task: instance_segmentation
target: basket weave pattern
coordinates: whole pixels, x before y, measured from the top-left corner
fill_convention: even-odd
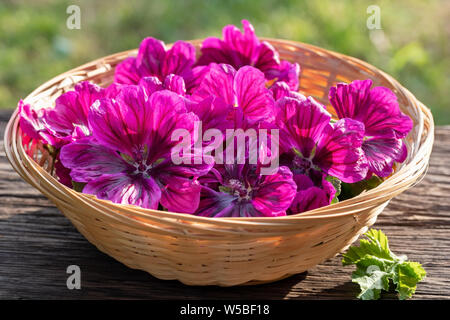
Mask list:
[[[280,58],[301,64],[300,91],[305,95],[311,95],[323,104],[328,105],[328,88],[339,82],[350,82],[356,79],[372,79],[375,86],[387,86],[397,95],[402,111],[413,119],[415,125],[406,140],[409,153],[405,162],[396,166],[395,173],[379,186],[356,197],[342,202],[293,216],[269,218],[209,218],[145,209],[133,206],[119,205],[77,192],[62,185],[49,173],[52,166],[51,160],[44,148],[35,148],[33,159],[25,153],[21,140],[17,111],[12,116],[5,133],[5,150],[9,161],[22,178],[49,198],[85,237],[100,250],[132,268],[144,270],[161,279],[176,279],[188,285],[212,285],[229,286],[273,281],[307,270],[344,250],[374,223],[377,217],[392,198],[418,182],[426,172],[434,138],[434,126],[431,112],[409,92],[390,76],[360,60],[301,43],[282,40],[264,39],[270,42],[280,54]],[[131,50],[96,60],[60,75],[39,87],[26,98],[25,102],[37,106],[50,106],[59,95],[71,89],[78,82],[86,80],[105,86],[112,82],[115,66],[129,55],[135,55],[138,50]],[[201,41],[191,41],[198,48]]]

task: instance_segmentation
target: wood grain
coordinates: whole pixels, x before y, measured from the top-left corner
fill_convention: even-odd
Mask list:
[[[144,272],[130,269],[99,251],[79,234],[71,224],[48,200],[22,180],[13,170],[6,159],[2,140],[0,147],[0,299],[101,299],[105,298],[124,299],[337,299],[354,299],[358,291],[357,285],[351,283],[350,276],[354,266],[342,267],[340,255],[306,272],[274,283],[257,286],[224,288],[218,287],[188,287],[176,281],[160,281]],[[418,287],[414,299],[450,299],[450,169],[450,127],[439,127],[436,132],[436,139],[428,173],[420,184],[395,198],[382,213],[374,227],[382,229],[389,237],[392,250],[399,254],[406,254],[412,260],[421,262],[427,272],[427,277]],[[80,266],[82,275],[81,290],[68,290],[66,286],[66,268],[73,264]],[[0,139],[2,139],[6,122],[11,114],[11,110],[0,110]],[[394,294],[383,294],[383,298],[390,299],[395,298]]]

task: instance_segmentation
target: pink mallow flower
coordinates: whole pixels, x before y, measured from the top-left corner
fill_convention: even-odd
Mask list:
[[[293,180],[291,171],[286,167],[279,167],[278,172],[272,175],[261,175],[258,166],[247,163],[242,165],[238,164],[222,165],[214,167],[209,174],[201,178],[203,183],[200,204],[196,214],[200,216],[215,217],[267,217],[284,216],[295,196],[297,186]]]
[[[92,135],[69,144],[62,147],[60,157],[64,166],[71,169],[71,176],[74,181],[86,183],[83,192],[121,204],[132,204],[146,208],[157,209],[159,204],[171,211],[187,213],[192,213],[197,210],[200,196],[200,186],[196,179],[210,171],[214,161],[204,161],[200,164],[173,164],[171,157],[171,150],[178,142],[170,139],[175,129],[183,129],[192,134],[197,116],[191,112],[187,112],[184,99],[178,95],[167,90],[157,91],[149,96],[141,86],[124,86],[115,99],[101,99],[93,105],[89,112],[88,121]],[[192,159],[191,163],[196,163],[194,155],[183,155]]]
[[[289,96],[286,91],[277,101],[278,112],[276,122],[280,128],[280,164],[288,167],[293,172],[293,178],[297,185],[297,192],[288,212],[290,214],[295,214],[329,205],[337,192],[332,183],[327,180],[328,176],[336,177],[342,181],[350,183],[359,181],[365,178],[367,174],[368,166],[361,149],[364,130],[364,126],[361,122],[350,119],[343,119],[333,124],[330,123],[331,115],[326,111],[325,107],[316,102],[312,97],[306,98],[300,95]]]
[[[211,64],[209,71],[205,76],[201,83],[192,94],[192,99],[196,101],[200,101],[211,96],[217,97],[223,100],[231,109],[230,117],[234,119],[238,122],[243,121],[251,123],[255,123],[261,121],[272,121],[275,117],[274,101],[271,92],[266,88],[264,74],[259,70],[253,67],[245,66],[236,71],[231,65],[223,64]],[[237,128],[246,126],[236,123]],[[239,120],[236,115],[240,115]]]
[[[371,89],[372,84],[372,80],[356,80],[349,84],[339,84],[335,87],[330,88],[329,95],[329,100],[336,111],[339,118],[349,118],[357,120],[365,124],[364,140],[362,144],[362,148],[369,165],[369,176],[373,173],[380,177],[387,177],[392,173],[394,162],[403,162],[407,156],[407,150],[406,145],[402,139],[409,133],[413,126],[412,120],[400,110],[395,94],[390,89],[383,87],[375,87]]]
[[[321,104],[317,103],[312,97],[302,100],[286,97],[278,101],[279,112],[276,121],[280,128],[280,163],[288,166],[294,173],[307,174],[313,169],[335,177],[345,182],[352,183],[363,179],[367,176],[368,165],[364,157],[361,147],[364,131],[364,125],[358,121],[346,118],[340,120],[333,124],[330,123],[331,116]]]
[[[141,43],[136,57],[129,57],[117,65],[115,72],[115,82],[122,84],[138,84],[139,80],[144,77],[157,77],[160,82],[164,83],[167,76],[171,74],[179,75],[185,79],[193,77],[192,68],[195,62],[196,55],[194,46],[188,42],[180,41],[175,42],[171,48],[167,50],[163,41],[150,37],[144,39]]]
[[[60,139],[56,138],[46,127],[43,120],[45,111],[43,108],[39,109],[35,108],[29,104],[27,104],[21,99],[18,104],[19,120],[20,127],[22,131],[22,137],[25,143],[29,143],[33,140],[36,142],[40,141],[45,144],[56,145],[60,145]]]
[[[31,143],[35,144],[41,142],[45,145],[49,145],[54,148],[55,162],[55,173],[61,183],[71,187],[71,180],[69,174],[70,170],[64,167],[60,161],[58,151],[64,145],[90,135],[87,116],[91,105],[100,98],[109,97],[115,97],[120,90],[121,86],[113,84],[105,89],[87,81],[76,84],[74,90],[66,92],[57,98],[55,102],[55,107],[41,108],[36,108],[28,104],[24,104],[22,100],[19,103],[20,126],[24,134],[23,139],[25,145]]]
[[[99,99],[104,98],[107,94],[107,90],[87,81],[76,84],[73,91],[66,92],[56,99],[54,108],[45,109],[43,117],[44,124],[48,131],[56,138],[60,140],[60,145],[55,145],[58,147],[84,137],[90,135],[90,130],[88,126],[88,113],[92,104]]]
[[[278,53],[268,41],[260,41],[255,34],[253,26],[246,20],[242,20],[243,32],[237,27],[233,25],[228,25],[223,28],[223,39],[211,37],[204,40],[201,47],[201,55],[197,63],[200,67],[212,63],[223,63],[231,65],[237,69],[248,65],[260,69],[265,75],[266,79],[286,82],[292,90],[298,91],[300,67],[297,63],[290,63],[287,61],[280,61]]]
[[[90,135],[87,116],[91,106],[96,100],[106,97],[114,97],[120,89],[116,86],[111,86],[105,89],[87,81],[76,84],[74,90],[66,92],[57,98],[55,102],[55,107],[51,108],[37,108],[25,103],[21,100],[19,104],[20,126],[23,132],[29,137],[50,145],[58,149],[63,145],[84,137]]]
[[[184,79],[180,76],[173,74],[169,74],[162,83],[158,78],[154,76],[141,78],[137,85],[144,87],[148,94],[150,95],[156,91],[167,90],[174,92],[182,96],[186,96],[186,90],[185,83]]]
[[[295,214],[319,208],[330,204],[335,196],[336,194],[336,190],[331,182],[326,179],[327,175],[322,172],[311,168],[311,169],[303,171],[303,173],[298,173],[302,171],[294,169],[293,178],[297,185],[297,192],[288,212],[290,214]]]

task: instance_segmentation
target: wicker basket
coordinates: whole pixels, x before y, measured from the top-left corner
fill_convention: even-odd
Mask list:
[[[119,205],[77,192],[62,185],[49,173],[51,159],[42,148],[36,150],[33,159],[26,154],[21,142],[17,111],[13,115],[7,126],[5,134],[5,149],[7,157],[16,171],[29,183],[51,200],[84,236],[100,250],[131,268],[144,270],[161,279],[176,279],[188,285],[213,285],[228,286],[269,282],[303,272],[343,251],[374,223],[378,214],[382,211],[391,199],[416,183],[424,174],[427,168],[434,138],[434,126],[431,112],[409,92],[390,76],[370,65],[357,59],[298,42],[266,39],[278,50],[282,59],[298,62],[301,66],[300,92],[313,96],[324,104],[328,104],[327,96],[329,87],[339,82],[349,82],[356,79],[372,79],[375,85],[389,87],[396,93],[401,109],[413,119],[414,126],[406,141],[409,152],[407,160],[395,168],[395,173],[379,186],[352,199],[297,215],[272,218],[209,218],[145,209],[133,206]],[[25,102],[36,105],[49,106],[62,93],[73,88],[74,84],[83,80],[90,80],[104,87],[112,82],[115,65],[130,55],[135,55],[138,50],[131,50],[99,59],[62,74],[39,87],[26,98]],[[201,41],[191,41],[198,48]]]

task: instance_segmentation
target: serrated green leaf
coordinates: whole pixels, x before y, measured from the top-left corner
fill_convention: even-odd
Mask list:
[[[391,260],[395,260],[398,258],[389,250],[388,240],[385,234],[381,230],[371,229],[365,234],[370,240],[364,240],[364,239],[360,241],[360,248],[364,251],[380,258]]]
[[[381,290],[389,291],[389,281],[391,280],[397,285],[396,290],[399,294],[399,299],[403,299],[410,298],[415,292],[417,283],[425,278],[426,272],[419,263],[407,261],[407,256],[396,256],[389,248],[388,237],[380,230],[371,229],[364,235],[369,239],[360,239],[360,247],[352,246],[343,256],[342,265],[355,264],[357,268],[352,275],[352,281],[359,284],[361,292],[357,297],[361,299],[379,299]]]
[[[399,293],[399,297],[401,300],[409,298],[414,294],[416,289],[417,283],[424,279],[426,275],[426,272],[419,263],[415,262],[409,262],[407,261],[402,263],[397,266],[397,276],[393,280],[396,285],[397,285],[396,290]]]
[[[367,255],[372,255],[381,258],[390,260],[394,260],[395,258],[389,248],[388,244],[388,240],[386,236],[380,230],[371,229],[365,234],[370,240],[361,239],[359,247],[354,246],[350,247],[346,254],[343,255],[343,265],[355,264],[362,258]]]
[[[391,262],[373,255],[365,255],[364,257],[360,259],[355,263],[357,267],[357,268],[365,270],[370,267],[376,267],[382,271],[391,272],[390,268],[391,266]]]
[[[366,251],[365,253],[360,247],[353,246],[348,249],[348,250],[344,255],[343,253],[343,258],[342,262],[344,266],[347,265],[355,264],[362,258],[366,255]]]
[[[365,269],[357,269],[352,275],[352,282],[358,283],[360,287],[361,291],[357,298],[364,300],[370,300],[379,299],[381,290],[389,290],[389,278],[390,274],[386,272],[381,270],[375,266],[370,266]]]

